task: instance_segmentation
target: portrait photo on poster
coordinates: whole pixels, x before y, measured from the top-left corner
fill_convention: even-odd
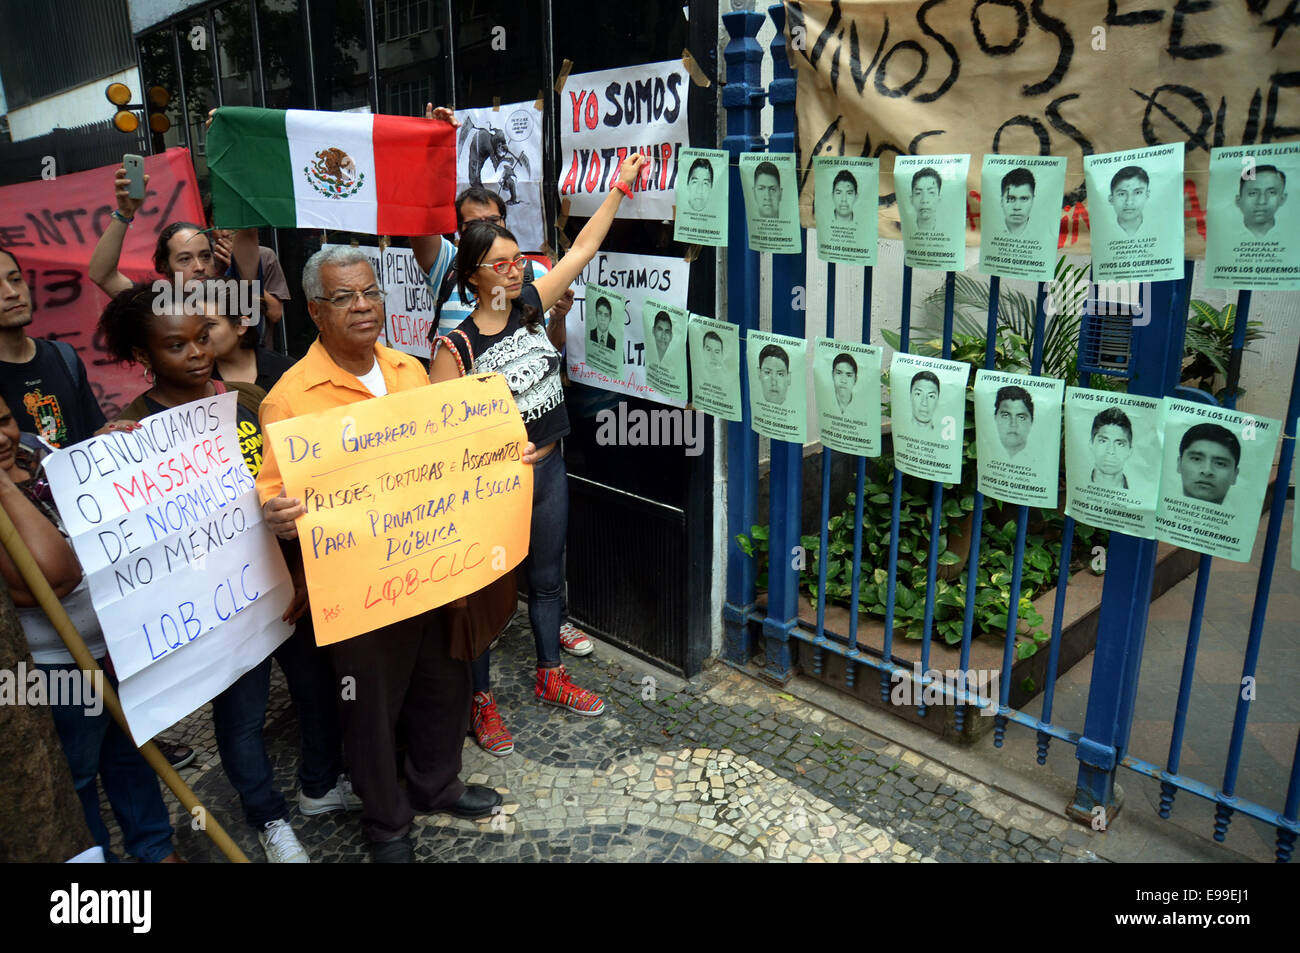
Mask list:
[[[741,180],[745,203],[749,237],[748,247],[752,250],[778,253],[797,254],[802,248],[798,209],[796,158],[793,153],[742,153],[739,160]]]
[[[740,343],[738,326],[726,322],[691,314],[688,319],[688,338],[691,378],[692,402],[695,408],[716,417],[732,421],[740,421],[743,417],[740,398]]]
[[[686,400],[688,391],[687,354],[687,337],[688,315],[686,310],[647,297],[641,308],[642,317],[646,381],[657,391],[679,400]]]
[[[980,256],[979,270],[983,274],[1037,281],[1050,281],[1054,276],[1067,161],[1064,157],[1043,157],[985,154],[981,172]]]
[[[1067,387],[1065,403],[1066,514],[1088,525],[1150,539],[1155,538],[1155,521],[1163,457],[1163,402],[1159,399],[1077,387]]]
[[[856,342],[817,337],[814,342],[813,369],[817,419],[821,442],[829,448],[844,453],[874,457],[881,455],[881,375],[882,349]]]
[[[751,330],[747,335],[746,348],[750,385],[751,426],[758,434],[775,439],[803,443],[807,438],[806,340],[799,338]]]
[[[624,327],[626,315],[626,298],[619,293],[598,285],[587,283],[583,310],[587,332],[585,338],[587,365],[612,379],[621,379],[624,371]]]
[[[967,384],[972,366],[967,363],[895,352],[891,361],[889,385],[891,408],[891,421],[896,467],[906,474],[948,483],[960,483],[961,476]]]
[[[1240,562],[1249,562],[1282,427],[1280,421],[1199,403],[1165,397],[1163,410],[1164,456],[1155,536],[1162,541]]]
[[[730,177],[728,173],[729,154],[723,150],[684,148],[678,156],[679,172],[677,179],[674,224],[674,240],[688,244],[715,246],[726,246],[728,238],[728,206]]]
[[[1089,212],[1093,280],[1138,282],[1182,279],[1184,264],[1184,146],[1183,142],[1121,152],[1084,156],[1084,166]]]
[[[904,248],[904,264],[918,269],[961,271],[965,269],[966,182],[970,155],[944,155],[899,156],[894,159],[893,182],[898,203]]]
[[[1007,502],[1033,506],[1056,507],[1058,494],[1061,422],[1064,382],[1059,379],[1006,373],[980,369],[976,373],[974,396],[978,489],[987,496]]]
[[[814,190],[814,209],[819,258],[827,262],[866,266],[876,265],[877,256],[879,176],[879,158],[817,156],[813,160]]]
[[[1300,290],[1300,202],[1288,202],[1288,183],[1300,182],[1300,144],[1289,143],[1216,148],[1211,151],[1208,204],[1206,214],[1206,287],[1235,290]]]

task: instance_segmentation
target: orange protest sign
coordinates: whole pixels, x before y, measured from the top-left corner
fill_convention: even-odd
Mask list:
[[[269,424],[266,429],[283,474],[286,495],[303,500],[308,511],[297,523],[317,641],[322,646],[347,639],[435,608],[482,588],[518,564],[529,551],[533,471],[521,461],[526,429],[503,376],[480,374]]]

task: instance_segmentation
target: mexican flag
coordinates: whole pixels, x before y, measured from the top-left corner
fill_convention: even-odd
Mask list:
[[[260,226],[333,229],[379,235],[422,235],[451,233],[455,230],[456,147],[455,130],[449,123],[411,117],[320,111],[226,107],[216,110],[207,138],[207,159],[211,177],[214,222],[224,228]]]

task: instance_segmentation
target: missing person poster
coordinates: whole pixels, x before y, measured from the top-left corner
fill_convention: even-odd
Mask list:
[[[891,423],[896,468],[910,475],[952,484],[960,482],[963,450],[966,387],[971,367],[968,363],[895,352],[890,367]]]
[[[586,350],[585,361],[588,366],[609,378],[622,379],[624,367],[624,349],[623,342],[627,299],[619,293],[589,282],[585,291],[585,312],[587,317],[585,341]]]
[[[917,155],[897,157],[894,162],[894,183],[899,209],[904,248],[904,263],[914,268],[947,271],[963,271],[965,266],[966,181],[970,155]]]
[[[1139,282],[1182,279],[1184,270],[1184,144],[1180,142],[1141,149],[1083,157],[1088,202],[1093,276],[1094,282],[1121,281]]]
[[[979,268],[981,274],[1038,281],[1050,281],[1054,277],[1067,162],[1064,157],[985,154],[981,172],[980,257]]]
[[[1242,563],[1250,560],[1274,456],[1282,428],[1280,422],[1212,405],[1165,398],[1163,419],[1164,439],[1164,460],[1156,524],[1156,539]]]
[[[571,200],[570,215],[576,217],[592,216],[614,187],[620,166],[629,153],[638,152],[649,158],[633,187],[635,199],[621,202],[618,217],[663,220],[671,219],[679,165],[678,152],[689,143],[686,100],[691,79],[681,59],[569,75],[560,94],[559,128],[561,141],[559,161],[559,198]]]
[[[688,313],[685,309],[648,298],[642,304],[641,312],[645,345],[645,372],[647,382],[658,392],[674,400],[685,402],[688,396],[687,341]]]
[[[1209,191],[1206,219],[1206,287],[1253,290],[1300,290],[1300,202],[1287,204],[1287,183],[1300,181],[1300,142],[1211,149]]]
[[[1163,456],[1163,404],[1160,399],[1078,387],[1067,387],[1065,400],[1066,514],[1089,525],[1147,539],[1155,539],[1155,519]]]
[[[1062,405],[1064,396],[1064,380],[979,369],[976,374],[974,393],[977,456],[978,490],[986,496],[1014,504],[1055,508],[1058,500]]]
[[[796,161],[793,153],[743,153],[739,160],[740,174],[748,224],[748,247],[753,251],[796,254],[802,250],[798,207]]]
[[[873,346],[817,336],[814,343],[813,370],[820,440],[824,446],[842,453],[874,457],[881,456],[881,379],[882,349]]]
[[[743,419],[740,395],[740,343],[738,326],[729,323],[691,314],[688,321],[689,354],[692,379],[692,401],[694,408],[719,418],[737,422]]]
[[[805,443],[807,436],[806,340],[800,338],[751,330],[747,335],[746,348],[750,385],[751,428],[761,435],[788,442]]]
[[[817,156],[812,160],[815,185],[815,208],[818,257],[827,262],[864,266],[875,266],[877,257],[879,174],[879,158]]]
[[[687,148],[681,150],[678,161],[684,174],[679,174],[676,187],[674,227],[674,240],[689,244],[725,246],[728,240],[729,153],[723,150]]]

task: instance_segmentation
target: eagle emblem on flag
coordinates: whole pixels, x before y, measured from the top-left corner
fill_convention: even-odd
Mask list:
[[[357,171],[355,161],[346,152],[336,147],[329,147],[315,153],[314,161],[303,169],[304,175],[315,190],[321,194],[333,198],[347,198],[359,191],[364,183],[364,174]]]

